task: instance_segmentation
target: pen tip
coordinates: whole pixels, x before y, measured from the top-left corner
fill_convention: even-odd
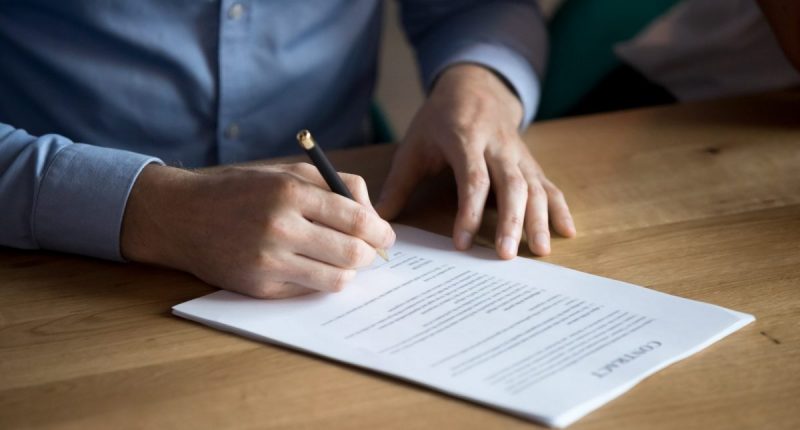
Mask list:
[[[309,149],[313,148],[315,144],[313,138],[311,134],[308,130],[304,129],[297,133],[296,137],[299,144],[305,149]]]
[[[380,257],[384,260],[388,262],[389,260],[388,255],[384,249],[377,248],[376,251]]]

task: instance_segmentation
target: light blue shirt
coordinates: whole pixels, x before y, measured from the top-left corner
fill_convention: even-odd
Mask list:
[[[308,127],[328,149],[363,144],[363,126],[374,85],[381,27],[380,0],[70,0],[0,0],[0,245],[31,249],[40,248],[120,260],[119,234],[128,195],[139,172],[149,163],[194,167],[280,156],[296,152],[295,132]],[[504,77],[522,99],[526,124],[534,115],[539,93],[537,74],[543,67],[546,38],[534,1],[401,0],[403,25],[417,53],[423,81],[429,87],[443,69],[454,63],[471,62],[485,65]]]

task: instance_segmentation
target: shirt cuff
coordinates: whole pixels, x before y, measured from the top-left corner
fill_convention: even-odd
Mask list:
[[[34,238],[42,248],[119,261],[124,261],[120,249],[120,232],[128,196],[141,170],[150,163],[164,164],[157,158],[121,150],[76,143],[66,146],[56,154],[45,171],[34,204],[33,227]]]
[[[532,120],[535,114],[540,97],[540,85],[533,68],[525,57],[506,47],[489,44],[473,44],[437,61],[422,61],[422,74],[425,81],[425,87],[430,90],[441,72],[448,67],[460,63],[469,63],[481,65],[493,71],[503,78],[516,94],[522,104],[524,113],[520,128],[524,129]]]

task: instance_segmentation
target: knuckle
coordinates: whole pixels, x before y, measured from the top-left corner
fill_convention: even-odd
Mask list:
[[[562,191],[558,188],[554,186],[549,189],[548,193],[551,198],[559,200],[563,200],[564,199],[564,195]]]
[[[481,170],[471,170],[467,176],[468,186],[474,189],[482,189],[490,187],[490,179],[487,173]]]
[[[533,185],[529,187],[528,188],[529,198],[534,199],[540,198],[546,196],[546,194],[544,190],[541,186],[541,185],[536,184],[538,185]]]
[[[298,192],[299,184],[296,178],[289,173],[281,172],[277,176],[272,187],[275,192],[281,200],[293,200],[296,196]]]
[[[289,170],[295,172],[299,174],[305,174],[313,172],[316,170],[310,163],[306,162],[298,162],[290,165]]]
[[[367,185],[365,179],[361,176],[349,174],[342,174],[348,186],[352,189],[363,190],[367,190]]]
[[[358,236],[362,236],[366,233],[368,225],[370,215],[366,208],[362,207],[358,207],[352,214],[351,225],[351,231],[354,235]]]
[[[331,291],[338,292],[342,291],[345,287],[349,281],[351,277],[349,270],[337,270],[334,276],[333,282],[330,287]]]
[[[275,293],[275,287],[270,283],[266,283],[268,284],[263,284],[256,287],[249,292],[252,297],[260,299],[268,299],[272,298]]]
[[[524,142],[521,141],[519,132],[516,128],[506,127],[501,127],[497,130],[498,138],[501,142],[506,142],[513,145],[517,147],[524,147]]]
[[[362,261],[365,256],[365,253],[362,246],[359,242],[355,240],[351,240],[345,247],[345,263],[348,268],[352,268],[357,266]]]
[[[281,239],[285,239],[289,236],[291,229],[288,221],[286,217],[282,216],[275,215],[270,217],[266,220],[266,232],[268,237],[272,238]]]
[[[273,281],[264,284],[258,289],[256,297],[262,299],[278,299],[288,297],[292,295],[292,285],[285,282]]]
[[[365,180],[361,176],[351,175],[346,175],[350,177],[346,182],[347,186],[354,196],[358,202],[364,202],[364,200],[369,200],[369,194],[367,184]]]
[[[524,218],[518,214],[511,214],[506,220],[506,221],[511,227],[516,228],[522,226],[523,222],[524,222]]]
[[[458,203],[458,211],[456,217],[456,224],[470,231],[478,228],[474,225],[480,222],[483,212],[483,207],[478,200],[475,199],[459,198]]]
[[[525,180],[521,175],[510,174],[505,177],[505,183],[506,187],[509,191],[518,192],[522,192],[529,186]]]
[[[276,258],[272,255],[267,253],[262,253],[258,258],[257,263],[258,267],[269,275],[274,276],[276,272],[280,271],[280,264]]]
[[[538,233],[549,233],[549,229],[548,218],[540,215],[535,215],[528,218],[527,217],[525,227],[526,231],[533,234]]]
[[[469,145],[476,144],[480,139],[480,133],[479,128],[470,122],[459,122],[454,124],[452,128],[452,132],[456,140],[463,142]]]

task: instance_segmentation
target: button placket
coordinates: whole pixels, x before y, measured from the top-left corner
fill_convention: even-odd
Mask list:
[[[243,16],[245,12],[245,8],[242,4],[237,2],[232,5],[228,8],[227,15],[229,19],[234,21],[239,19]]]
[[[239,161],[247,157],[246,143],[243,138],[246,125],[242,120],[242,106],[241,101],[247,94],[247,88],[243,83],[247,81],[247,63],[251,48],[248,44],[250,33],[250,18],[254,5],[248,0],[224,0],[220,2],[219,17],[220,32],[219,36],[218,57],[219,82],[217,123],[218,155],[219,162],[224,164]]]

